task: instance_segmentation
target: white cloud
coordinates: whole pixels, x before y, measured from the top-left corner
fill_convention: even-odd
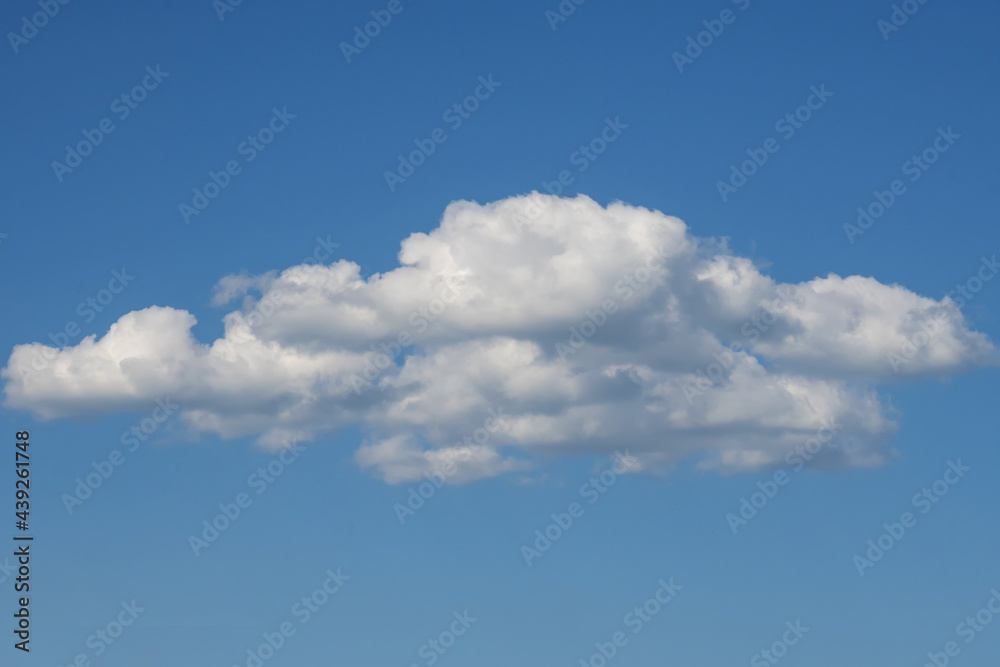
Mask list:
[[[461,445],[425,450],[421,449],[412,436],[404,434],[394,436],[376,443],[363,445],[355,454],[355,459],[362,468],[375,467],[387,483],[394,484],[425,478],[441,480],[448,483],[459,484],[512,471],[525,469],[530,466],[525,462],[503,457],[492,447],[477,445]]]
[[[823,464],[866,467],[886,461],[895,424],[875,389],[881,383],[949,374],[993,361],[993,347],[984,335],[968,330],[957,307],[864,277],[821,276],[797,285],[780,285],[717,241],[692,236],[683,221],[621,202],[602,207],[588,198],[563,199],[535,194],[485,205],[460,201],[448,206],[438,229],[403,240],[397,269],[365,278],[353,262],[299,266],[261,276],[227,276],[215,287],[217,304],[243,296],[242,310],[226,315],[226,336],[206,345],[192,338],[192,314],[159,306],[126,314],[100,339],[93,336],[62,350],[35,343],[15,347],[4,370],[6,405],[46,418],[134,410],[166,395],[179,404],[190,428],[227,438],[254,435],[266,446],[279,446],[287,438],[310,439],[350,424],[361,425],[372,437],[355,453],[358,464],[375,469],[389,483],[409,482],[450,462],[456,471],[449,481],[462,482],[522,469],[555,457],[585,453],[607,456],[627,447],[637,466],[654,471],[691,456],[703,467],[737,471],[771,465],[826,424],[841,424],[837,438],[823,449]],[[932,339],[894,372],[888,358],[933,317],[943,324]],[[505,425],[483,442],[467,440],[497,407],[507,415]],[[716,369],[709,386],[698,376]]]

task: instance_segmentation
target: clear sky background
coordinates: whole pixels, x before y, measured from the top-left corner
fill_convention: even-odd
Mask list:
[[[48,339],[71,322],[98,338],[123,314],[155,304],[188,310],[199,319],[193,334],[204,343],[221,336],[224,309],[211,305],[212,287],[225,275],[285,269],[313,254],[319,238],[339,245],[331,258],[356,261],[364,276],[394,268],[402,238],[436,228],[447,204],[460,198],[485,203],[536,190],[568,168],[574,177],[564,194],[584,193],[603,205],[618,199],[682,218],[698,237],[721,237],[780,283],[856,273],[939,300],[1000,250],[996,219],[1000,6],[982,0],[928,1],[886,40],[877,23],[893,12],[891,2],[585,2],[553,30],[545,12],[559,10],[557,1],[487,3],[402,1],[403,10],[348,64],[340,46],[386,2],[245,1],[221,18],[209,0],[162,4],[69,2],[28,40],[0,55],[4,91],[0,263],[4,305],[0,349]],[[32,653],[14,652],[8,628],[15,598],[9,577],[0,587],[4,664],[68,665],[81,653],[100,666],[247,665],[247,653],[288,620],[297,631],[265,665],[427,665],[420,648],[466,610],[477,620],[436,665],[578,665],[621,629],[629,636],[609,665],[746,665],[798,620],[810,630],[781,663],[817,667],[857,663],[917,667],[954,639],[962,648],[953,665],[993,665],[1000,652],[1000,617],[966,644],[955,628],[999,591],[996,369],[980,368],[953,377],[879,387],[899,424],[892,464],[869,470],[800,472],[735,536],[725,520],[773,471],[721,476],[683,464],[668,475],[624,475],[530,568],[520,552],[609,460],[580,455],[546,463],[543,482],[521,486],[509,475],[441,489],[402,526],[392,506],[406,501],[409,484],[387,485],[352,460],[366,433],[352,427],[316,439],[258,496],[247,478],[277,456],[246,439],[195,438],[171,417],[71,514],[61,498],[117,448],[121,434],[151,414],[154,406],[102,417],[37,421],[25,411],[0,411],[5,448],[4,534],[13,533],[13,433],[31,430],[33,483]],[[177,208],[238,153],[238,145],[285,107],[296,118],[188,225]],[[442,112],[474,91],[481,75],[501,85],[407,180],[390,191],[383,174],[442,122]],[[865,233],[850,243],[843,227],[935,139],[941,127],[961,136]],[[862,577],[852,559],[906,510],[916,513],[916,525]],[[969,327],[1000,340],[1000,283],[993,282],[962,309]],[[217,540],[195,557],[188,540],[242,491],[253,501]],[[724,202],[716,184],[771,136],[780,150]],[[61,182],[51,165],[106,117],[116,128]],[[736,19],[680,73],[672,56],[726,8]],[[671,578],[684,589],[635,635],[622,619]],[[910,501],[958,459],[972,469],[925,515]],[[628,129],[581,174],[571,161],[575,151],[618,116]],[[338,568],[351,579],[304,625],[290,611]],[[86,642],[132,599],[145,610],[99,657]],[[787,141],[774,123],[806,102],[814,85],[834,93]],[[170,74],[122,120],[111,102],[141,82],[148,66]],[[136,278],[92,319],[77,310],[124,268]],[[39,5],[19,0],[0,9],[2,31],[18,31]]]

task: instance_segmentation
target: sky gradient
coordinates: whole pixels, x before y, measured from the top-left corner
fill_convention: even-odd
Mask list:
[[[0,12],[8,44],[0,65],[6,88],[0,272],[5,282],[3,429],[32,434],[33,633],[30,657],[5,644],[3,664],[69,665],[82,654],[95,665],[251,665],[267,634],[278,647],[264,665],[574,665],[634,665],[774,664],[759,653],[791,638],[781,664],[817,667],[853,662],[919,667],[956,642],[950,665],[987,666],[1000,652],[1000,619],[974,621],[1000,588],[995,397],[1000,283],[991,280],[1000,243],[995,221],[999,8],[984,1],[926,2],[892,31],[893,3],[771,4],[751,0],[683,3],[438,2],[239,3],[182,0],[165,6],[69,2],[34,32],[23,27],[40,4],[18,1]],[[119,386],[84,352],[124,317],[116,350],[130,358],[150,340],[177,355],[166,368],[136,363]],[[735,341],[756,354],[736,395],[693,379]],[[336,406],[300,391],[300,374],[342,363],[322,341],[353,351]],[[370,379],[397,382],[375,396],[354,392],[351,377],[405,330],[393,368]],[[44,385],[23,386],[14,361],[30,361],[31,343],[63,349],[65,366],[43,362]],[[671,249],[662,270],[627,304],[616,282],[643,267],[662,242]],[[820,431],[823,414],[840,421],[850,438],[823,443],[815,460],[785,456]],[[784,285],[800,290],[775,327],[742,329]],[[530,203],[541,202],[546,242],[516,244],[498,221],[536,223]],[[621,310],[577,351],[570,336],[610,298]],[[450,270],[461,276],[459,302],[434,321],[425,313],[448,285],[433,281]],[[626,369],[644,365],[686,377],[639,393]],[[897,369],[890,355],[931,320],[942,329]],[[814,410],[801,414],[769,389],[788,376]],[[284,365],[247,363],[237,350],[267,339]],[[143,610],[112,644],[97,638],[132,602]],[[197,345],[233,340],[233,365],[204,361]],[[271,295],[276,313],[244,328],[224,318],[266,307]],[[517,341],[486,364],[475,345],[505,336]],[[659,346],[655,324],[666,303],[680,324]],[[839,326],[870,324],[868,344],[844,344]],[[549,425],[521,422],[527,405],[560,417]],[[0,608],[15,604],[10,575],[0,568]],[[657,422],[660,399],[690,420]],[[738,407],[747,413],[720,430],[710,420]],[[467,436],[478,449],[458,459],[447,448]],[[901,524],[881,559],[870,545]],[[506,378],[499,371],[524,358],[524,374]],[[366,45],[355,30],[382,18]],[[83,140],[95,144],[89,155],[66,155]]]

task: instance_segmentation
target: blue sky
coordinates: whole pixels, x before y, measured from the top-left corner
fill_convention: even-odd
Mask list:
[[[1000,652],[1000,618],[970,634],[967,625],[999,589],[995,351],[1000,284],[988,282],[962,305],[948,292],[988,274],[996,252],[998,6],[985,2],[926,2],[891,32],[892,2],[773,4],[750,0],[670,4],[586,2],[557,22],[558,2],[244,2],[224,12],[207,0],[162,5],[70,3],[0,56],[6,94],[0,270],[5,285],[3,432],[32,432],[32,653],[15,651],[8,631],[3,664],[71,665],[80,654],[97,665],[251,665],[265,634],[295,630],[264,664],[507,665],[775,664],[759,653],[794,637],[779,662],[810,667],[854,662],[917,667],[955,641],[951,665],[985,666]],[[479,301],[462,297],[363,394],[334,372],[303,389],[301,375],[415,329],[407,314],[430,303],[429,272],[397,273],[401,242],[417,233],[407,251],[423,269],[452,256]],[[752,381],[690,384],[733,341],[779,285],[798,285],[804,300],[743,359]],[[548,240],[508,254],[505,237],[488,237],[492,201],[508,217],[564,172],[566,201],[546,199],[538,225],[557,219]],[[652,389],[640,391],[643,365],[675,375],[714,418],[745,407],[750,413],[710,428],[695,420],[658,427]],[[819,428],[787,405],[776,386],[795,386],[815,412],[843,422],[846,433],[800,472],[784,456]],[[457,449],[448,447],[478,429],[498,406],[511,423],[492,431],[411,516],[398,510]],[[670,239],[676,252],[637,301],[615,300],[614,281],[646,260],[642,234]],[[609,297],[625,310],[565,362],[553,350]],[[887,362],[900,336],[940,314],[943,330],[896,372]],[[240,340],[222,320],[278,294],[280,307]],[[855,560],[907,511],[914,523],[870,569]],[[684,326],[660,341],[637,324],[654,322],[669,293],[677,297]],[[88,350],[122,317],[121,337],[102,349],[131,374],[120,385]],[[627,614],[656,596],[662,580],[682,587],[637,633]],[[65,348],[29,387],[15,371],[40,345]],[[190,538],[241,497],[245,506],[215,540],[197,549]],[[523,551],[575,502],[578,517],[535,559]],[[78,506],[64,499],[117,451],[121,464]],[[342,47],[373,14],[392,19],[348,62]],[[899,180],[893,202],[862,235],[844,230],[885,193]],[[391,189],[384,174],[429,140],[435,151]],[[19,32],[40,5],[19,0],[0,11],[4,33]],[[143,610],[110,646],[92,639],[134,601]],[[230,163],[227,184],[196,216],[181,210]],[[731,518],[761,485],[777,490],[735,534]],[[52,164],[96,130],[101,142],[69,172]],[[556,245],[580,251],[568,274],[540,272]],[[187,327],[198,344],[233,340],[233,364],[187,347]],[[718,33],[680,72],[674,55],[713,26]],[[768,158],[723,198],[719,189],[746,160]],[[295,605],[324,586],[340,588],[307,617]],[[852,348],[837,331],[862,321],[870,335]],[[426,644],[454,628],[465,631],[443,652]],[[508,377],[504,361],[521,363],[536,342],[544,352]],[[10,576],[1,569],[4,610],[16,603]],[[609,367],[633,369],[606,386],[597,376]],[[914,499],[942,479],[940,503]],[[328,267],[281,274],[312,256]],[[247,140],[264,127],[274,136],[261,150]],[[604,471],[606,492],[580,491]],[[477,348],[487,333],[514,343]],[[924,170],[911,161],[929,149],[935,161]],[[472,368],[487,389],[471,397]],[[451,109],[475,94],[466,118]],[[618,450],[632,457],[612,475]],[[322,391],[347,382],[340,400]],[[279,448],[290,433],[302,450]],[[146,440],[122,438],[134,426]]]

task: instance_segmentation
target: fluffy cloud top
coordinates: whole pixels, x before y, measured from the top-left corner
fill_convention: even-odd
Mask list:
[[[882,383],[949,374],[995,359],[988,338],[968,329],[957,306],[863,277],[830,275],[794,285],[777,283],[717,241],[695,238],[678,218],[617,202],[604,208],[585,196],[567,199],[534,194],[485,205],[461,201],[449,205],[438,228],[403,240],[397,269],[365,278],[354,262],[299,266],[261,276],[227,276],[215,288],[218,303],[243,298],[244,307],[225,316],[225,337],[203,344],[190,334],[196,318],[184,310],[156,306],[123,315],[106,334],[60,350],[37,343],[15,346],[4,370],[6,404],[46,419],[139,409],[164,396],[180,404],[189,427],[228,438],[252,435],[269,447],[359,424],[371,435],[355,454],[360,466],[374,469],[389,483],[407,482],[437,471],[456,484],[537,465],[547,458],[583,453],[607,455],[627,448],[637,467],[657,469],[689,456],[704,466],[733,471],[771,465],[826,427],[836,432],[817,459],[830,466],[873,466],[886,461],[895,425],[875,390]]]

